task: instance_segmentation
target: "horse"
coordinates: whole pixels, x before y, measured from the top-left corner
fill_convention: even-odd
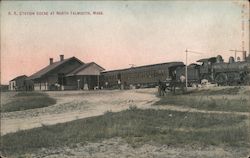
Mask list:
[[[158,90],[159,96],[164,96],[164,94],[166,94],[167,85],[163,82],[162,83],[159,79],[158,86]]]

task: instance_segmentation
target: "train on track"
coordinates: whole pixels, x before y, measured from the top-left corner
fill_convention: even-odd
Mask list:
[[[248,57],[244,57],[242,61],[237,61],[232,57],[229,58],[229,62],[224,62],[224,61],[221,55],[216,56],[218,57],[214,57],[203,59],[198,60],[197,62],[202,64],[190,64],[187,68],[187,72],[188,86],[191,86],[195,84],[199,84],[204,80],[205,80],[211,83],[215,83],[222,86],[225,85],[250,85],[250,54]],[[181,75],[185,75],[185,65],[182,66],[175,69],[176,81],[180,81],[180,77]]]
[[[118,88],[128,89],[132,86],[137,88],[150,87],[154,87],[158,85],[159,81],[169,83],[181,83],[180,77],[186,75],[186,65],[182,62],[167,62],[169,63],[164,63],[137,67],[133,67],[125,69],[116,70],[103,72],[100,79],[101,85],[105,88],[113,89]],[[221,55],[214,57],[203,59],[198,60],[197,63],[188,65],[187,68],[187,74],[188,86],[191,86],[201,84],[204,80],[211,83],[215,83],[219,85],[250,85],[250,54],[247,56],[243,54],[243,61],[237,61],[232,57],[229,58],[229,62],[224,62],[224,61]]]
[[[105,88],[110,89],[121,88],[128,89],[132,87],[141,88],[154,87],[158,85],[158,80],[164,81],[170,77],[169,69],[172,68],[178,67],[184,65],[184,63],[182,62],[170,62],[166,63],[163,63],[151,65],[142,66],[138,67],[132,67],[130,68],[117,70],[102,72],[100,79],[100,84]]]

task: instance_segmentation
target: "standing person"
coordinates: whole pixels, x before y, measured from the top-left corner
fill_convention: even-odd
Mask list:
[[[164,95],[166,92],[166,84],[160,80],[158,82],[158,90],[159,96],[164,96]]]
[[[105,88],[108,89],[108,82],[106,80],[105,84]]]
[[[181,88],[184,93],[184,86],[185,88],[184,84],[185,86],[186,77],[182,74],[180,77],[181,84]]]
[[[184,83],[186,79],[186,77],[182,74],[180,77],[181,84],[182,83]]]
[[[161,81],[159,79],[158,84],[158,93],[160,97],[161,95]]]
[[[118,80],[118,88],[121,89],[121,82],[122,81]]]

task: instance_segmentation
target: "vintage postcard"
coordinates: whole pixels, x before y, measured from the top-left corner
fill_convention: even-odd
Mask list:
[[[83,1],[40,1],[36,0],[18,1],[5,1],[1,2],[1,72],[1,143],[0,156],[11,158],[19,157],[72,158],[188,158],[200,157],[209,158],[249,158],[250,154],[250,49],[249,45],[250,31],[250,4],[248,0],[161,0],[155,1],[151,0]]]

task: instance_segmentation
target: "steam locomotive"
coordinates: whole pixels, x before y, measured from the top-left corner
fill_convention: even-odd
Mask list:
[[[207,81],[212,83],[216,83],[219,85],[250,85],[250,55],[247,57],[243,55],[243,61],[237,61],[232,57],[229,58],[229,62],[224,62],[224,61],[221,55],[216,56],[218,57],[214,57],[203,59],[198,60],[197,62],[202,63],[201,65],[195,64],[190,64],[187,68],[187,73],[188,85],[191,86],[191,85],[201,83],[202,80],[207,80]],[[180,77],[181,75],[185,75],[185,65],[181,65],[183,66],[178,67],[173,71],[171,71],[172,75],[172,80],[179,82],[180,82]]]

